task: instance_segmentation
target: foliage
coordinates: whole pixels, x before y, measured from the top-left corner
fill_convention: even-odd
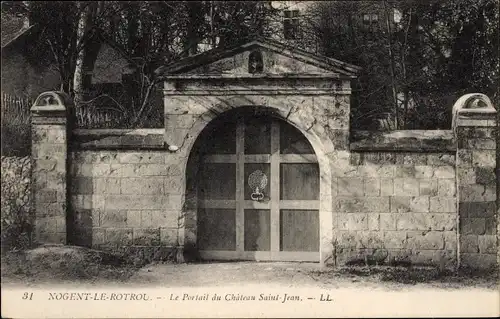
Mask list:
[[[499,71],[498,42],[499,4],[494,0],[422,1],[409,1],[388,2],[381,1],[373,2],[363,1],[355,2],[343,1],[321,2],[312,7],[313,15],[320,17],[308,25],[312,31],[311,36],[316,36],[321,53],[361,66],[363,70],[354,88],[353,99],[353,124],[365,128],[376,123],[376,119],[390,114],[393,120],[397,115],[397,125],[390,128],[409,129],[426,129],[449,128],[451,124],[451,106],[464,93],[479,92],[489,95],[498,104]],[[367,13],[378,13],[379,19],[375,26],[368,28],[360,19]],[[388,26],[387,19],[393,21],[395,11],[400,19]],[[395,104],[391,85],[397,93],[397,100]],[[394,75],[390,72],[392,62],[394,67]]]
[[[247,37],[268,32],[265,22],[269,16],[276,13],[266,6],[264,2],[252,1],[244,2],[184,1],[176,3],[166,2],[118,2],[114,4],[123,18],[111,20],[106,24],[104,29],[107,37],[113,39],[136,64],[137,72],[127,80],[126,91],[136,93],[131,96],[131,103],[128,108],[133,115],[130,125],[144,126],[149,120],[151,113],[155,112],[152,97],[161,78],[159,70],[162,66],[180,58],[194,54],[208,48],[229,46]]]
[[[2,155],[9,156],[13,155],[16,156],[24,156],[29,155],[31,147],[31,127],[29,121],[29,117],[17,116],[15,115],[9,119],[13,121],[5,121],[5,123],[2,123],[1,130],[2,140],[1,144],[2,150]]]
[[[499,30],[499,5],[497,0],[401,1],[385,1],[332,1],[311,3],[302,18],[301,30],[302,38],[296,45],[363,67],[359,79],[354,83],[352,121],[354,128],[374,128],[380,119],[389,119],[388,127],[392,129],[426,129],[449,128],[451,121],[451,106],[460,95],[474,91],[488,94],[496,105],[499,101]],[[153,122],[162,123],[162,113],[154,101],[155,89],[161,80],[160,67],[177,59],[215,47],[225,47],[256,35],[268,36],[276,33],[274,28],[281,23],[280,12],[274,9],[265,1],[88,1],[53,1],[49,2],[27,1],[3,1],[2,12],[29,17],[31,24],[38,24],[42,30],[39,47],[51,53],[61,77],[62,89],[74,95],[77,106],[87,109],[82,113],[99,112],[96,99],[107,108],[114,108],[112,119],[106,123],[126,127],[144,127]],[[118,96],[105,92],[112,99],[104,99],[95,95],[79,96],[92,88],[82,80],[83,70],[92,70],[102,38],[111,40],[128,59],[135,72],[122,82],[122,94]],[[378,13],[377,23],[364,23],[363,15]]]
[[[1,194],[1,235],[2,251],[22,249],[28,248],[31,244],[31,233],[32,225],[30,213],[30,188],[31,184],[30,177],[30,157],[21,158],[17,157],[2,157]]]
[[[19,98],[3,94],[2,93],[1,110],[1,133],[2,137],[1,142],[1,150],[2,156],[26,156],[30,154],[31,148],[31,130],[29,110],[33,102],[27,98]]]
[[[498,37],[499,6],[497,1],[491,0],[473,1],[469,0],[459,1],[431,1],[427,3],[405,3],[401,8],[408,31],[400,30],[397,35],[400,39],[407,38],[407,42],[399,41],[407,46],[404,52],[405,58],[406,76],[400,78],[401,87],[408,92],[417,109],[422,109],[428,117],[419,125],[428,126],[438,126],[435,110],[442,113],[451,114],[451,101],[455,101],[458,97],[466,93],[478,92],[487,94],[498,102],[499,72]],[[414,117],[409,120],[418,121],[418,117]],[[445,124],[449,125],[449,118]]]
[[[112,41],[128,58],[135,71],[123,84],[123,91],[127,92],[127,100],[123,102],[116,96],[111,96],[107,104],[120,111],[112,113],[118,118],[107,122],[126,127],[147,126],[153,115],[153,122],[163,118],[163,114],[155,109],[155,89],[160,81],[159,67],[181,57],[197,53],[201,49],[210,47],[231,45],[245,37],[266,33],[266,19],[274,12],[265,2],[253,1],[242,2],[186,1],[175,2],[163,1],[57,1],[47,2],[29,1],[21,2],[7,1],[2,3],[2,11],[29,17],[30,23],[41,26],[44,49],[50,52],[60,74],[62,90],[75,96],[76,108],[98,109],[94,103],[96,96],[84,95],[91,88],[83,82],[84,69],[92,69],[103,37]],[[123,119],[131,119],[125,124]],[[96,117],[107,118],[101,114]]]

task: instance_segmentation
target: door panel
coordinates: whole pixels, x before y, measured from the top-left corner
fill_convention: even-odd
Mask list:
[[[224,123],[224,125],[219,125],[217,126],[211,125],[207,127],[203,134],[202,151],[207,154],[234,154],[236,150],[235,127],[235,123]]]
[[[234,209],[224,209],[198,208],[198,247],[202,250],[236,250],[236,225],[235,218],[236,214]]]
[[[294,164],[282,163],[280,166],[280,199],[285,200],[319,200],[319,168],[317,164]]]
[[[316,210],[281,210],[281,250],[286,251],[319,251],[319,212]]]
[[[236,176],[235,174],[237,165],[229,163],[204,163],[201,168],[202,172],[202,182],[200,183],[199,196],[204,199],[235,199]]]
[[[245,217],[244,226],[244,251],[270,251],[270,210],[262,210],[246,209],[244,212]]]
[[[244,151],[245,154],[269,154],[271,145],[271,123],[270,119],[261,117],[254,118],[249,118],[245,119]]]
[[[314,154],[314,150],[308,141],[299,130],[292,126],[293,125],[280,125],[280,154]]]

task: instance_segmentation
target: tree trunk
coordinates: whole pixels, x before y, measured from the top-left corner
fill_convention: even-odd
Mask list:
[[[200,40],[199,36],[199,32],[201,27],[204,20],[203,13],[203,7],[201,2],[194,1],[186,2],[188,13],[188,22],[184,49],[185,55],[189,56],[194,55],[198,53],[198,45]]]
[[[132,122],[132,126],[137,126],[140,122],[144,112],[150,103],[149,102],[151,94],[156,84],[157,83],[153,81],[147,86],[145,94],[143,98],[142,97],[141,107],[135,118]]]
[[[403,129],[408,129],[407,125],[409,124],[407,122],[408,118],[408,114],[409,98],[409,91],[407,87],[405,87],[404,92],[404,102],[403,100],[404,109],[403,113],[402,120]]]
[[[80,15],[78,23],[76,45],[77,55],[75,63],[75,68],[74,72],[73,81],[74,103],[77,108],[81,102],[85,100],[85,85],[84,81],[86,69],[85,71],[84,66],[86,58],[87,49],[85,43],[85,37],[90,27],[91,21],[91,9],[90,4],[84,4],[80,3]]]
[[[75,69],[73,77],[73,83],[74,101],[76,107],[87,98],[85,92],[88,88],[85,82],[85,75],[87,71],[91,71],[88,66],[93,67],[97,54],[93,54],[89,56],[88,33],[92,25],[93,11],[95,8],[93,3],[79,3],[80,16],[78,21],[78,25],[76,33],[76,48],[77,52],[75,64]],[[88,56],[91,58],[89,62]]]
[[[386,24],[388,35],[388,51],[390,59],[391,86],[392,90],[393,99],[395,115],[395,125],[396,129],[399,129],[399,113],[397,97],[397,93],[395,81],[396,81],[395,76],[395,64],[393,51],[392,44],[392,36],[391,23],[387,6],[386,0],[383,1],[386,20]]]

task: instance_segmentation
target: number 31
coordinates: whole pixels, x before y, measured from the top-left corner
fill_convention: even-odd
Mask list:
[[[25,292],[23,295],[22,299],[25,300],[32,300],[33,294],[34,293],[31,293]]]

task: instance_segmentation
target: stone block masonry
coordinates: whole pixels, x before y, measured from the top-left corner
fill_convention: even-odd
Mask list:
[[[31,109],[32,113],[32,177],[33,206],[35,218],[34,223],[34,243],[65,244],[67,241],[67,227],[66,223],[67,211],[67,150],[68,134],[67,121],[72,108],[69,97],[63,93],[47,92],[39,96]]]
[[[457,138],[457,175],[460,234],[460,244],[461,250],[460,259],[461,265],[471,267],[493,267],[499,264],[500,254],[497,245],[498,240],[497,225],[498,221],[497,200],[497,189],[496,161],[497,151],[495,138],[498,132],[495,120],[496,112],[488,98],[472,94],[464,96],[456,103],[454,108],[457,115],[454,122]],[[475,98],[481,98],[486,107],[478,109],[469,109],[467,102]]]
[[[378,259],[377,262],[391,263],[405,261],[413,263],[435,263],[439,260],[447,268],[456,267],[457,241],[455,165],[455,153],[381,152],[359,152],[351,151],[349,163],[345,163],[346,167],[333,167],[333,174],[338,176],[337,193],[333,194],[334,200],[332,209],[338,217],[335,227],[338,237],[334,241],[337,246],[337,257],[339,263],[351,262],[357,259]]]
[[[182,222],[182,190],[179,185],[183,185],[183,178],[179,164],[172,155],[163,151],[106,151],[89,150],[72,152],[70,170],[72,175],[71,192],[71,212],[73,219],[73,229],[71,241],[78,245],[114,250],[128,247],[138,253],[144,253],[148,251],[147,247],[153,247],[158,253],[163,249],[166,254],[170,253],[166,248],[177,248],[179,244],[178,231]],[[163,254],[156,253],[155,258],[167,258]]]

